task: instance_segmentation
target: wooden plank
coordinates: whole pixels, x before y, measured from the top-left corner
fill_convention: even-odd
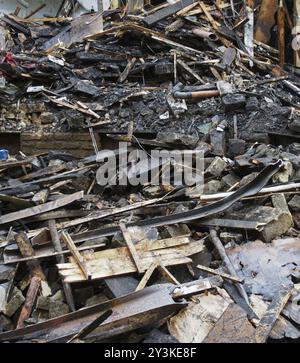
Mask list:
[[[35,204],[42,204],[46,202],[49,196],[49,194],[50,192],[48,188],[45,188],[36,193],[35,194],[32,199],[32,202]]]
[[[164,19],[169,16],[175,14],[186,7],[190,6],[192,4],[198,1],[194,0],[180,0],[175,3],[163,8],[148,16],[143,19],[143,22],[147,24],[149,26],[154,24],[159,21]]]
[[[64,263],[65,261],[64,255],[62,253],[62,247],[57,228],[56,227],[56,223],[53,219],[49,221],[48,225],[55,251],[60,253],[56,258],[57,262],[60,263]],[[62,282],[64,291],[67,302],[71,311],[75,311],[76,310],[73,296],[71,286],[63,281]]]
[[[187,16],[194,16],[199,14],[203,14],[203,10],[199,7],[190,10],[184,15]],[[217,7],[218,6],[207,6],[207,9],[211,11],[228,8],[231,5],[228,3],[224,3]]]
[[[33,207],[24,209],[20,211],[7,214],[0,217],[0,225],[10,223],[19,220],[28,218],[34,216],[57,209],[72,203],[73,202],[82,199],[84,194],[83,191],[80,191],[70,195],[68,195],[58,200]]]
[[[29,288],[27,292],[26,298],[20,314],[18,320],[16,329],[20,329],[25,327],[25,323],[24,325],[25,320],[29,318],[31,314],[41,283],[41,279],[38,277],[32,277]]]
[[[199,4],[201,8],[208,20],[211,24],[214,29],[217,30],[219,27],[219,23],[212,17],[208,8],[201,0],[199,3]]]
[[[140,282],[135,291],[138,291],[144,288],[151,277],[155,269],[156,269],[160,272],[163,277],[165,277],[167,281],[176,285],[180,285],[180,284],[176,278],[169,272],[166,267],[162,265],[158,262],[154,261],[144,275]]]
[[[255,334],[255,339],[256,343],[264,343],[267,339],[271,332],[273,327],[285,305],[286,305],[292,293],[293,289],[291,288],[284,288],[277,293],[268,307],[266,314],[262,318],[257,326]]]
[[[179,246],[181,245],[188,244],[192,241],[191,240],[188,233],[185,235],[172,237],[165,239],[153,241],[154,240],[144,240],[140,242],[136,245],[136,250],[141,251],[151,251],[163,249],[171,247]]]
[[[124,70],[121,74],[118,81],[121,83],[123,83],[127,78],[130,72],[134,66],[135,65],[136,59],[134,56],[133,58],[129,60]]]
[[[23,182],[28,181],[33,179],[50,175],[56,174],[62,171],[66,170],[66,166],[64,163],[63,165],[59,165],[49,166],[39,170],[25,175],[17,179]]]
[[[29,201],[25,199],[20,198],[13,196],[11,196],[0,194],[0,201],[7,203],[9,203],[14,206],[20,208],[25,208],[33,206],[31,205],[33,204]]]
[[[97,119],[100,119],[100,116],[94,112],[89,109],[86,109],[81,107],[77,105],[73,105],[69,103],[56,99],[53,97],[52,97],[45,95],[46,97],[54,103],[60,106],[72,109],[83,113],[93,117]]]
[[[27,18],[22,18],[15,16],[11,18],[14,19],[20,23],[28,24],[33,23],[41,23],[39,22],[46,23],[57,23],[71,21],[72,19],[71,17],[65,18],[50,17],[36,18],[31,18],[25,17]]]
[[[247,20],[244,26],[244,43],[247,50],[251,57],[254,57],[254,13],[253,9],[254,5],[253,4],[253,0],[246,0],[246,2],[245,11]],[[253,63],[250,59],[249,63],[252,68],[253,64]]]
[[[1,161],[0,164],[0,169],[7,168],[13,168],[13,167],[29,165],[33,163],[35,158],[34,157],[30,157],[23,160],[9,161]]]
[[[49,52],[60,44],[62,43],[64,47],[68,47],[74,43],[82,41],[85,36],[89,36],[102,31],[103,29],[103,22],[101,13],[92,13],[94,14],[83,15],[73,20],[70,27],[60,33],[43,44],[43,50]]]
[[[92,258],[86,259],[86,265],[91,275],[91,279],[99,279],[122,275],[137,272],[136,266],[127,247],[122,247],[113,249],[100,251],[94,253]],[[143,251],[139,252],[139,256],[143,272],[147,270],[154,261],[159,261],[159,263],[165,266],[170,266],[190,263],[193,261],[187,257],[200,252],[204,249],[204,240],[194,241],[187,244],[175,247],[152,251]],[[74,260],[74,263],[71,257],[70,263],[58,264],[59,273],[63,277],[65,281],[70,283],[78,281],[84,281],[81,273]]]
[[[226,310],[232,301],[227,295],[223,294],[222,296],[213,292],[208,292],[193,296],[188,306],[180,311],[177,315],[173,316],[168,322],[168,327],[170,334],[176,338],[181,343],[202,343],[206,337]]]
[[[100,313],[100,315],[93,321],[89,324],[83,328],[69,340],[68,339],[67,343],[75,343],[82,340],[83,339],[93,331],[106,320],[112,315],[112,311],[113,310],[109,309],[104,312]]]
[[[198,74],[195,73],[185,62],[180,59],[177,59],[177,63],[190,75],[202,84],[206,84],[205,83]]]
[[[136,266],[139,273],[142,273],[143,271],[142,267],[141,266],[140,259],[134,245],[132,241],[131,236],[127,229],[124,223],[120,223],[120,228],[124,239],[129,250],[133,260]]]
[[[6,265],[13,264],[21,262],[25,262],[46,258],[53,257],[61,255],[71,254],[71,252],[67,249],[68,250],[64,250],[61,252],[51,252],[54,250],[50,250],[50,252],[46,253],[39,253],[37,249],[36,255],[27,257],[15,259],[5,259],[5,262],[0,262],[0,265]],[[78,251],[83,251],[87,250],[96,249],[104,247],[106,247],[106,243],[98,243],[98,244],[81,247],[77,247]]]
[[[15,239],[18,245],[21,255],[25,258],[32,258],[35,254],[34,250],[32,246],[28,237],[25,232],[21,232],[21,233],[16,234]],[[31,261],[27,262],[27,264],[31,274],[31,276],[36,277],[37,277],[41,280],[46,281],[46,278],[44,273],[38,261]]]
[[[194,9],[194,8],[199,6],[199,3],[197,2],[195,2],[190,5],[185,7],[176,13],[176,15],[180,17],[186,15],[186,13],[193,9]]]
[[[62,234],[62,238],[67,245],[75,260],[82,273],[86,280],[88,280],[90,279],[90,275],[87,270],[83,256],[81,256],[69,234],[67,232],[63,231]]]
[[[14,28],[15,29],[22,33],[29,36],[30,34],[30,30],[27,28],[21,25],[20,25],[18,21],[16,21],[14,16],[10,14],[6,14],[3,18],[2,16],[2,21],[3,21]]]
[[[179,43],[166,38],[165,36],[160,33],[134,23],[128,23],[130,22],[124,23],[123,23],[99,33],[94,34],[90,36],[85,37],[85,40],[92,40],[102,36],[120,31],[135,31],[140,32],[152,38],[153,39],[166,44],[173,48],[178,48],[183,50],[186,52],[192,52],[196,54],[203,55],[203,52],[193,48],[183,45]],[[125,96],[124,100],[128,99]]]
[[[228,280],[239,283],[243,283],[244,281],[244,280],[234,276],[230,275],[226,273],[220,272],[216,270],[210,268],[202,265],[197,265],[196,267],[202,271],[204,271],[210,273],[214,275],[216,275]]]

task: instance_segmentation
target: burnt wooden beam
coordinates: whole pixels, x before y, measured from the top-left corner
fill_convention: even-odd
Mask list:
[[[143,22],[150,26],[156,23],[161,20],[165,19],[167,17],[177,13],[178,12],[184,8],[198,1],[195,0],[182,0],[159,10],[153,14],[152,14],[148,16],[143,19]]]
[[[24,325],[25,320],[29,318],[31,314],[41,283],[41,279],[38,277],[34,276],[31,280],[30,284],[26,297],[25,302],[23,306],[18,320],[16,329],[25,328],[25,323]]]
[[[22,233],[18,233],[15,237],[15,241],[17,242],[21,255],[25,258],[32,258],[35,256],[35,252],[28,237],[25,232],[20,232]],[[33,261],[28,261],[27,264],[30,271],[32,277],[36,277],[40,279],[41,280],[46,281],[46,278],[42,269],[39,262],[35,260]]]
[[[274,297],[267,310],[267,311],[258,324],[255,334],[255,339],[256,343],[264,343],[267,339],[270,334],[272,329],[285,305],[286,305],[292,293],[293,289],[287,287],[283,287]]]
[[[33,207],[24,209],[20,211],[7,214],[0,217],[0,225],[9,223],[37,215],[54,210],[72,203],[73,202],[79,200],[83,198],[83,190],[70,195],[65,196],[58,200]]]
[[[139,273],[142,273],[144,270],[141,265],[141,262],[137,252],[131,238],[131,236],[126,227],[124,223],[120,223],[120,227],[123,237],[130,252],[132,258],[134,262]]]
[[[2,19],[5,23],[9,25],[20,32],[26,35],[30,36],[31,33],[29,29],[21,25],[16,21],[14,19],[13,20],[11,15],[6,14]]]
[[[56,225],[56,221],[52,219],[51,221],[50,219],[48,224],[51,237],[54,247],[55,252],[61,253],[56,257],[57,263],[62,263],[66,262],[64,257],[61,243]],[[63,281],[62,282],[64,291],[67,302],[71,311],[75,311],[75,305],[71,287],[69,287],[71,286]]]
[[[64,231],[63,233],[62,231],[62,238],[68,247],[75,261],[82,273],[86,280],[88,280],[90,279],[90,275],[86,267],[84,258],[81,256],[77,248],[72,239],[68,233]]]

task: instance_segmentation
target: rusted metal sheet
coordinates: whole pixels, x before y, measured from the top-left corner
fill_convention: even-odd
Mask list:
[[[0,341],[22,339],[26,340],[33,339],[42,342],[52,341],[50,342],[66,341],[92,322],[103,312],[111,308],[113,311],[112,315],[92,333],[90,337],[96,337],[99,339],[106,338],[126,332],[146,325],[150,325],[167,316],[172,314],[187,304],[175,302],[170,294],[170,289],[174,289],[174,285],[169,284],[152,286],[143,290],[88,308],[53,319],[43,323],[38,324],[22,329],[0,334]]]
[[[86,328],[102,314],[111,309],[112,313],[102,324],[87,336],[87,338],[100,340],[131,331],[144,326],[152,326],[159,321],[172,315],[188,304],[185,301],[177,302],[173,298],[181,299],[186,296],[204,291],[212,287],[208,280],[199,280],[192,283],[184,284],[177,286],[170,284],[159,284],[151,286],[139,291],[87,308],[41,323],[21,329],[16,330],[0,334],[0,341],[28,340],[32,340],[40,342],[64,342],[70,339],[80,331]]]

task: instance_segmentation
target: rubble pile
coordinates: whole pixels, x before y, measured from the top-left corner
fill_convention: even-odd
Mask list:
[[[197,4],[192,2],[192,6],[184,7],[180,10],[174,5],[167,7],[172,15],[166,16],[165,7],[145,17],[138,15],[124,15],[121,11],[112,10],[104,13],[104,31],[97,33],[99,27],[82,29],[82,24],[97,24],[97,15],[85,15],[70,22],[48,23],[42,25],[7,14],[2,20],[2,34],[5,50],[0,69],[4,77],[1,91],[1,131],[31,131],[76,130],[86,124],[86,117],[79,110],[78,101],[84,103],[86,107],[98,115],[90,114],[92,123],[101,123],[101,132],[114,132],[127,131],[130,121],[134,120],[134,132],[154,132],[166,130],[202,136],[216,123],[226,122],[228,128],[233,128],[233,115],[236,120],[238,131],[245,140],[254,141],[253,133],[285,133],[292,134],[300,131],[299,116],[295,108],[299,103],[299,71],[289,65],[282,69],[278,68],[278,50],[253,40],[254,56],[250,55],[242,40],[244,26],[237,26],[234,31],[230,30],[238,21],[232,17],[230,7],[227,3],[219,10],[213,5]],[[231,87],[223,90],[220,99],[218,81],[230,82]],[[62,98],[67,105],[60,107],[54,102]],[[203,9],[214,17],[204,16]]]
[[[32,155],[20,151],[16,156],[4,154],[0,166],[0,342],[93,342],[170,343],[300,341],[300,158],[299,69],[285,62],[281,37],[276,43],[264,33],[273,28],[264,17],[265,1],[256,9],[236,3],[183,0],[172,4],[164,3],[131,13],[118,9],[83,15],[77,18],[23,18],[7,13],[0,23],[0,41],[2,52],[0,92],[1,132],[35,132],[39,134],[69,133],[70,137],[80,131],[89,132],[94,150],[93,155],[79,159],[62,148]],[[192,154],[191,169],[196,169],[196,160],[202,161],[201,183],[184,180],[176,184],[176,175],[185,167],[171,156]],[[100,149],[96,135],[104,135],[110,143],[110,150]],[[261,42],[253,29],[254,16]],[[164,159],[158,156],[160,151],[168,151]],[[113,157],[117,164],[106,164]]]

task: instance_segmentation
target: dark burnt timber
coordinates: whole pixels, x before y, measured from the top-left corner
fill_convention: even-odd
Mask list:
[[[176,13],[195,2],[195,0],[181,0],[183,1],[178,1],[173,4],[169,5],[158,11],[153,14],[146,17],[143,20],[146,24],[150,26],[161,20],[162,20]]]

